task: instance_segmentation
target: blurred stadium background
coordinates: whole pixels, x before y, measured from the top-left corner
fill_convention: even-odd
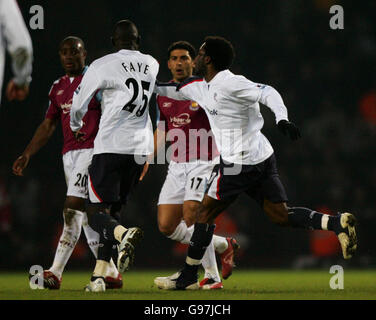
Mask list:
[[[328,212],[347,211],[354,213],[359,221],[359,251],[353,259],[345,262],[341,257],[336,240],[324,233],[280,228],[271,224],[259,208],[246,197],[241,197],[217,223],[217,233],[236,236],[242,247],[237,263],[239,268],[285,268],[328,267],[333,264],[361,268],[376,267],[375,233],[376,227],[375,197],[376,173],[375,159],[376,115],[376,1],[359,2],[322,0],[256,1],[191,1],[187,2],[165,1],[26,1],[18,1],[27,25],[31,15],[28,8],[39,3],[44,9],[44,30],[29,30],[33,41],[34,51],[33,79],[30,97],[23,103],[8,103],[4,97],[0,111],[0,270],[27,270],[36,263],[48,268],[52,262],[63,222],[62,210],[66,189],[61,158],[62,135],[59,128],[46,146],[33,158],[23,178],[13,176],[11,172],[12,163],[21,153],[44,116],[47,106],[47,95],[52,82],[63,74],[57,54],[58,43],[66,36],[75,35],[84,39],[88,52],[88,63],[112,50],[110,36],[114,22],[127,17],[135,22],[142,36],[142,52],[150,53],[161,62],[159,80],[169,80],[170,75],[166,65],[166,49],[172,41],[187,40],[198,47],[206,35],[221,35],[233,42],[237,56],[231,71],[248,76],[252,81],[270,84],[280,91],[289,110],[290,119],[300,127],[304,137],[293,144],[278,132],[271,112],[265,108],[261,109],[266,119],[263,131],[274,147],[278,161],[280,174],[288,192],[290,203]],[[145,240],[137,252],[136,268],[179,268],[185,256],[185,248],[176,245],[159,233],[157,226],[157,199],[166,173],[167,165],[154,165],[135,193],[126,211],[125,224],[141,226],[145,231]],[[65,270],[91,269],[94,261],[83,234]],[[344,30],[331,30],[329,26],[329,7],[335,4],[343,5],[345,15]],[[155,120],[155,108],[152,100],[150,110],[151,117]],[[10,72],[8,64],[5,81],[10,78]]]

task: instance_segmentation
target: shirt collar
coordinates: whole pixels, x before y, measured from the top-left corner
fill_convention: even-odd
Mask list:
[[[139,52],[139,50],[135,50],[125,49],[121,49],[117,52],[122,53],[137,52]]]
[[[86,72],[88,68],[88,66],[86,65],[83,70],[82,73],[83,76]]]
[[[207,82],[207,84],[211,85],[220,82],[229,76],[233,74],[232,73],[230,70],[226,69],[226,70],[221,71],[216,74],[211,81]]]

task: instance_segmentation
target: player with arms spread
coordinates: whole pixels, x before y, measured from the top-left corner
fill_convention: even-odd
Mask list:
[[[178,99],[195,100],[205,109],[221,155],[220,162],[213,171],[203,200],[197,212],[198,216],[190,243],[184,268],[176,282],[175,289],[190,289],[198,287],[197,272],[206,248],[212,239],[214,229],[213,220],[243,192],[258,202],[271,221],[279,225],[299,228],[329,230],[335,232],[341,244],[344,258],[349,260],[358,248],[355,227],[355,217],[349,213],[343,213],[336,216],[331,216],[317,212],[307,208],[287,206],[287,196],[278,174],[273,148],[261,131],[264,121],[260,111],[259,103],[266,105],[274,112],[278,128],[293,140],[301,137],[298,128],[288,120],[287,110],[279,93],[273,88],[267,85],[254,83],[243,76],[233,74],[229,69],[234,57],[233,44],[221,37],[206,37],[195,60],[196,72],[204,78],[191,78],[177,86],[172,84],[162,84],[156,87],[156,93]]]
[[[147,156],[153,153],[153,132],[151,120],[149,114],[149,100],[154,88],[159,66],[158,62],[151,56],[138,51],[140,39],[137,28],[130,20],[122,20],[116,24],[112,37],[113,44],[117,52],[105,56],[94,61],[90,66],[84,76],[80,87],[75,93],[71,110],[71,119],[70,126],[79,141],[85,137],[83,129],[84,117],[88,110],[89,102],[98,90],[102,90],[102,114],[98,132],[94,142],[94,149],[92,162],[89,168],[89,192],[90,202],[87,209],[90,226],[100,234],[100,245],[96,265],[90,283],[86,288],[87,291],[99,292],[105,291],[104,274],[111,257],[112,245],[118,244],[118,267],[121,272],[125,271],[133,263],[135,246],[143,236],[143,231],[137,227],[127,229],[123,226],[109,214],[111,210],[120,203],[125,205],[130,194],[135,185],[139,180]]]
[[[13,173],[21,177],[24,170],[27,166],[31,157],[39,151],[48,141],[60,121],[63,133],[63,160],[64,170],[67,186],[67,194],[63,209],[64,225],[53,263],[50,269],[44,271],[44,288],[59,289],[63,271],[79,238],[83,227],[89,246],[95,256],[97,256],[99,240],[99,234],[88,225],[84,202],[88,195],[87,187],[88,167],[91,161],[93,149],[93,142],[98,130],[99,121],[101,116],[99,91],[90,101],[87,114],[84,119],[85,125],[82,130],[84,138],[81,142],[77,142],[69,127],[70,119],[70,110],[74,92],[80,84],[87,67],[85,67],[86,52],[83,41],[79,38],[71,36],[64,39],[59,45],[59,54],[61,62],[66,74],[54,82],[49,93],[49,106],[44,119],[37,129],[32,139],[20,157],[17,158],[13,165]],[[106,275],[107,288],[122,288],[122,283],[121,275],[117,270],[112,260]]]
[[[200,201],[203,199],[206,183],[219,156],[205,111],[195,101],[180,101],[157,95],[157,109],[160,115],[158,124],[154,136],[155,146],[153,154],[157,155],[164,141],[171,141],[174,151],[171,155],[171,159],[165,181],[159,196],[158,207],[158,224],[160,232],[172,240],[188,244],[192,235],[196,212]],[[208,247],[202,261],[205,272],[204,277],[199,286],[204,289],[219,289],[223,287],[218,271],[214,248],[221,255],[222,276],[225,280],[232,274],[234,253],[239,248],[235,239],[222,237],[214,235],[213,240]],[[192,76],[195,49],[191,44],[185,41],[179,41],[172,44],[168,49],[168,65],[173,77],[172,82],[180,83]],[[168,277],[157,277],[153,282],[160,288],[174,287],[180,272]]]

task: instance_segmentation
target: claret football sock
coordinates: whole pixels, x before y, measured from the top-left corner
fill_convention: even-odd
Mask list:
[[[309,229],[314,230],[328,230],[335,231],[336,227],[338,224],[338,217],[320,213],[316,211],[307,208],[299,207],[293,207],[288,209],[288,222],[292,227]]]

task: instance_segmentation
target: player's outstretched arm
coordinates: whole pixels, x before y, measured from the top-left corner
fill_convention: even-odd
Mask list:
[[[243,77],[238,77],[234,83],[236,87],[235,91],[238,98],[252,105],[256,102],[260,102],[270,108],[273,112],[275,114],[276,122],[280,131],[285,135],[289,136],[293,140],[300,138],[300,132],[296,125],[288,120],[288,114],[287,109],[285,105],[281,96],[277,90],[270,86],[263,84],[255,83]]]
[[[23,171],[27,166],[29,162],[31,156],[38,152],[47,142],[55,130],[57,125],[57,120],[46,118],[39,126],[35,132],[32,139],[22,154],[22,155],[17,158],[14,162],[12,168],[14,174],[19,176],[23,176]]]
[[[166,83],[157,81],[154,87],[154,93],[161,96],[165,96],[175,100],[195,100],[189,98],[184,95],[182,91],[177,91],[178,85],[177,83]]]
[[[31,38],[23,19],[22,15],[15,1],[9,0],[3,0],[0,5],[0,21],[2,21],[3,33],[7,44],[7,48],[12,60],[12,69],[15,77],[9,82],[6,92],[7,98],[10,100],[24,100],[29,92],[29,84],[31,81],[33,51]]]
[[[299,128],[293,123],[287,120],[282,120],[278,122],[278,127],[281,132],[285,135],[290,137],[291,140],[296,140],[300,138],[301,136]]]
[[[98,89],[105,89],[105,82],[100,80],[96,71],[93,65],[90,65],[85,73],[80,85],[78,87],[74,93],[70,113],[70,126],[72,131],[77,139],[81,137],[79,130],[82,128],[83,124],[82,120],[88,110],[88,106],[92,98]]]
[[[9,81],[6,90],[6,95],[8,100],[11,101],[15,100],[22,101],[28,96],[29,92],[29,86],[28,84],[18,85],[15,83],[13,79]]]
[[[299,128],[295,124],[288,120],[287,113],[287,109],[284,104],[283,100],[280,94],[274,88],[269,86],[265,86],[265,87],[261,94],[260,98],[260,102],[267,106],[275,113],[276,117],[277,126],[282,133],[287,136],[292,140],[296,140],[301,137]]]

